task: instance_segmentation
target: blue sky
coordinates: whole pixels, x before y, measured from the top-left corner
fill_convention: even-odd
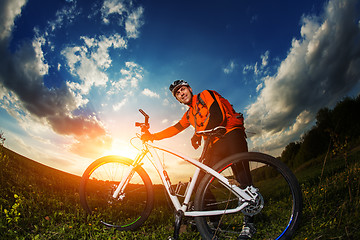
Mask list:
[[[137,109],[142,108],[150,115],[151,129],[154,133],[177,122],[186,110],[170,94],[167,87],[174,79],[186,79],[196,93],[208,88],[215,90],[230,100],[237,110],[244,113],[250,149],[269,153],[278,156],[288,143],[298,140],[304,132],[313,126],[317,111],[323,107],[331,107],[345,96],[355,96],[359,95],[360,63],[360,6],[356,0],[304,1],[203,1],[63,0],[54,1],[34,0],[2,0],[0,4],[1,17],[0,22],[0,129],[6,137],[5,146],[37,161],[62,170],[78,174],[95,158],[112,153],[133,156],[134,152],[130,147],[129,140],[137,131],[133,122],[143,120]],[[189,129],[172,139],[165,140],[160,143],[195,157],[201,154],[191,148],[190,139],[194,129]]]

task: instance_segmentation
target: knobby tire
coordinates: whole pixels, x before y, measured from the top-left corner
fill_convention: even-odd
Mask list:
[[[235,179],[231,166],[234,164],[240,164],[245,161],[249,161],[252,179],[254,188],[258,188],[263,200],[264,206],[261,211],[256,212],[256,206],[233,214],[225,214],[216,216],[204,217],[195,217],[197,227],[203,239],[207,240],[214,239],[237,239],[241,231],[244,219],[244,215],[254,214],[253,219],[257,230],[255,234],[251,239],[281,239],[279,240],[291,239],[299,224],[302,208],[302,193],[298,182],[295,176],[287,166],[279,160],[266,154],[250,152],[233,155],[223,160],[215,165],[214,169],[219,172],[228,179]],[[206,174],[199,184],[199,188],[196,192],[194,206],[196,210],[218,210],[236,208],[239,204],[237,197],[216,179],[209,174]]]

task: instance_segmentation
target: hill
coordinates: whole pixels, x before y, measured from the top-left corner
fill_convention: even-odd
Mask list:
[[[173,234],[173,213],[167,206],[164,196],[160,187],[156,185],[156,205],[150,217],[143,227],[136,231],[128,232],[119,232],[106,228],[95,220],[86,216],[79,203],[78,189],[80,177],[56,170],[24,157],[4,148],[1,152],[0,159],[0,179],[1,183],[0,198],[0,239],[130,239],[162,239]],[[303,217],[300,229],[294,239],[360,239],[360,232],[357,227],[360,220],[360,205],[359,186],[360,166],[359,162],[360,152],[360,147],[358,146],[350,151],[337,152],[337,155],[325,154],[308,161],[296,169],[295,173],[301,183],[304,199]],[[200,239],[197,231],[186,231],[181,234],[181,239]]]
[[[114,230],[105,228],[102,224],[86,216],[80,205],[78,192],[79,192],[80,177],[54,169],[27,158],[5,148],[0,149],[0,180],[1,184],[0,195],[0,239],[108,239],[114,237],[121,239],[159,239],[154,236],[168,236],[172,234],[173,228],[173,218],[172,212],[169,208],[163,191],[163,187],[158,185],[154,185],[155,197],[155,208],[153,213],[144,226],[136,232],[115,232]],[[161,225],[155,228],[160,221]]]
[[[25,184],[17,180],[24,180],[21,178],[26,178],[26,182],[35,184],[35,185],[44,187],[55,188],[52,184],[54,182],[58,183],[56,188],[62,188],[67,189],[70,191],[77,191],[77,186],[80,182],[80,177],[52,168],[30,159],[20,155],[6,148],[3,148],[3,154],[7,157],[3,157],[3,161],[2,165],[4,168],[2,172],[10,173],[11,178],[6,179],[9,180],[13,180],[13,182],[5,181],[1,181],[5,184],[9,184],[9,183],[13,186],[19,186]],[[54,188],[53,191],[57,191]]]

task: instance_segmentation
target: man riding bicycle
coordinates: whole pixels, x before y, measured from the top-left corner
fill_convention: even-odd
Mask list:
[[[220,138],[216,138],[211,144],[211,146],[207,153],[205,164],[211,167],[219,161],[231,155],[242,152],[247,152],[248,150],[245,132],[242,120],[238,119],[240,116],[235,117],[234,113],[229,108],[224,102],[229,102],[216,92],[211,90],[205,90],[198,94],[194,95],[191,87],[185,80],[176,80],[171,84],[169,88],[173,95],[179,102],[188,106],[189,108],[178,123],[163,130],[157,133],[151,134],[150,133],[142,135],[142,140],[148,140],[153,141],[171,137],[179,133],[191,125],[195,128],[195,132],[191,140],[192,145],[196,150],[201,144],[201,137],[195,133],[199,131],[212,129],[218,126],[222,126],[226,128],[226,132],[224,136]],[[234,173],[241,188],[245,188],[253,183],[252,182],[248,162],[243,162],[232,167]],[[238,239],[250,239],[256,231],[253,221],[253,217],[245,215],[243,227]]]

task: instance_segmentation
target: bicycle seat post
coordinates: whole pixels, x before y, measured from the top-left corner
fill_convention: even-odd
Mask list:
[[[211,142],[212,142],[215,137],[221,137],[225,134],[226,130],[225,127],[220,126],[213,129],[196,132],[199,134],[205,137],[206,135],[206,138],[204,138],[204,147],[201,155],[199,161],[202,162],[203,162],[205,158]]]
[[[204,140],[204,145],[201,155],[199,159],[200,162],[203,162],[205,160],[206,154],[208,150],[212,137],[210,136],[208,137]]]

